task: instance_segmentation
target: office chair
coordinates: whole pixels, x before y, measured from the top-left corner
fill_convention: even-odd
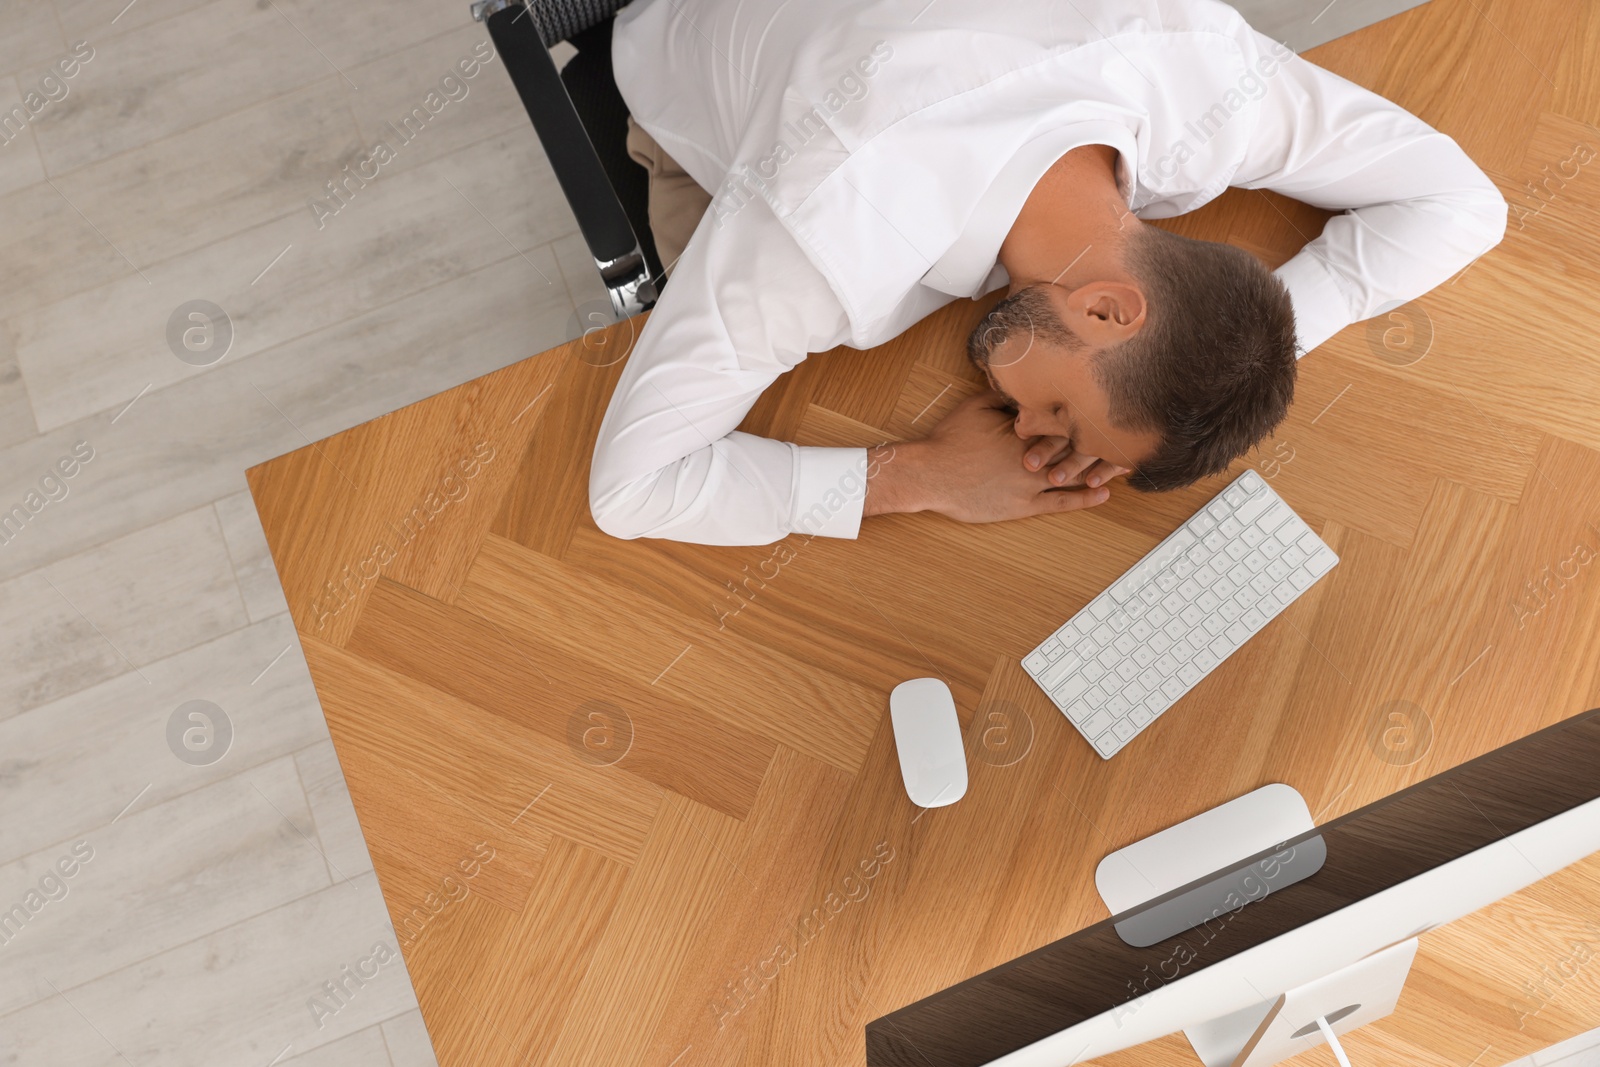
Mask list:
[[[613,311],[620,320],[652,307],[665,280],[648,222],[648,174],[626,154],[627,109],[614,81],[610,50],[614,16],[627,0],[477,0],[470,5],[473,18],[484,23],[531,120],[609,294]],[[564,39],[578,51],[559,71],[548,49]]]

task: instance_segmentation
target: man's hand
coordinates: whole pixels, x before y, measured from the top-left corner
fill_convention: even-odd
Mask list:
[[[930,510],[964,522],[994,522],[1047,513],[1076,510],[1102,503],[1110,494],[1106,488],[1060,488],[1051,483],[1049,470],[1029,470],[1022,460],[1030,445],[1015,435],[1012,416],[997,393],[990,392],[967,398],[934,427],[927,439],[893,445],[873,454],[864,509],[864,515]]]
[[[1025,467],[1031,471],[1044,471],[1054,485],[1099,487],[1114,477],[1130,473],[1130,469],[1074,451],[1068,438],[1054,437],[1038,437],[1029,442],[1023,460]]]

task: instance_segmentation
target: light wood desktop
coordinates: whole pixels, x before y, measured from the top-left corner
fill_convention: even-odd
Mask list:
[[[1295,785],[1322,822],[1600,702],[1600,427],[1599,292],[1600,178],[1572,160],[1575,145],[1600,146],[1600,10],[1574,1],[1440,0],[1313,51],[1311,58],[1404,103],[1460,140],[1516,205],[1504,244],[1394,319],[1351,328],[1304,360],[1294,411],[1276,436],[1232,471],[1254,466],[1341,555],[1342,563],[1114,760],[1103,763],[1024,675],[1017,660],[1216,492],[1223,478],[1162,497],[1116,488],[1110,503],[1085,513],[979,527],[921,514],[870,520],[854,543],[792,537],[776,547],[712,548],[605,537],[587,515],[587,456],[635,321],[533,357],[252,469],[249,480],[425,1018],[444,1067],[528,1064],[680,1065],[860,1064],[867,1021],[1105,917],[1091,878],[1103,854],[1269,781]],[[1600,1023],[1600,859],[1588,860],[1461,922],[1427,933],[1396,1013],[1345,1038],[1352,1062],[1495,1067]],[[978,384],[962,342],[990,301],[949,306],[879,350],[816,355],[761,398],[744,428],[805,444],[862,445],[919,434]],[[923,812],[906,799],[893,750],[886,698],[900,680],[942,676],[955,691],[972,778],[959,804]],[[1173,226],[1282,261],[1320,227],[1324,214],[1275,196],[1235,190]],[[1190,1065],[1194,1055],[1176,1035],[1103,1062]]]

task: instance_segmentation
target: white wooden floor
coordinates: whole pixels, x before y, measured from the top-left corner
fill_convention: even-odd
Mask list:
[[[0,0],[0,109],[24,108],[0,139],[0,515],[23,508],[0,542],[0,1064],[417,1067],[435,1063],[403,963],[373,954],[396,943],[243,478],[244,468],[566,340],[576,303],[604,296],[570,214],[499,61],[466,78],[455,67],[489,39],[460,0]],[[219,360],[221,331],[180,360],[167,336],[174,311],[197,299],[219,306],[231,322],[232,344]],[[222,756],[224,729],[169,743],[169,719],[190,700],[219,707],[233,733]],[[395,154],[339,205],[325,187],[383,139]],[[427,117],[404,145],[393,130],[415,106]],[[49,73],[81,41],[71,77]],[[340,209],[317,219],[314,199]]]

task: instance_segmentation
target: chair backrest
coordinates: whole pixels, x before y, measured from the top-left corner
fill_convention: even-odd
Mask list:
[[[527,5],[540,34],[548,47],[596,25],[626,5],[629,0],[527,0]]]

